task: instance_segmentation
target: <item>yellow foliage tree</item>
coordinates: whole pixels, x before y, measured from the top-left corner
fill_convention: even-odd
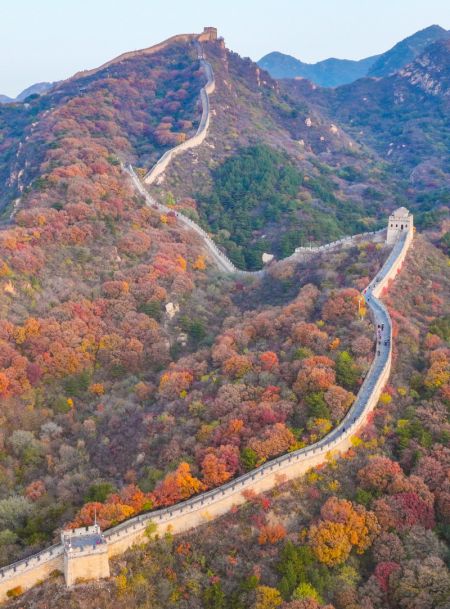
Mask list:
[[[309,542],[319,561],[329,566],[341,565],[347,558],[354,547],[358,554],[362,554],[371,544],[374,538],[381,528],[374,513],[366,510],[363,506],[358,505],[354,506],[350,501],[338,499],[337,497],[330,497],[322,507],[321,512],[322,518],[318,523],[311,526],[309,530]]]
[[[343,523],[338,523],[326,521],[322,521],[317,525],[312,525],[309,532],[309,539],[318,560],[323,563],[329,566],[334,566],[340,564],[345,561],[351,552],[352,546],[346,527]]]
[[[281,605],[283,601],[280,593],[277,589],[267,586],[258,586],[256,589],[256,599],[252,606],[252,609],[275,609]]]
[[[94,383],[90,385],[89,389],[90,393],[99,396],[104,394],[104,385],[100,383]]]
[[[179,267],[183,272],[186,271],[187,267],[187,262],[185,258],[183,256],[179,255],[177,257],[177,263]]]
[[[199,255],[193,265],[194,270],[197,270],[202,271],[206,269],[206,265],[205,258],[203,255]]]
[[[0,277],[10,276],[11,272],[8,266],[5,261],[0,261]]]

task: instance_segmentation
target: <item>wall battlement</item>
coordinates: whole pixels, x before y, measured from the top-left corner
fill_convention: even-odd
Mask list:
[[[64,573],[66,585],[70,586],[80,579],[84,580],[106,578],[110,576],[109,566],[108,547],[106,539],[102,534],[99,526],[96,522],[93,526],[83,527],[62,531],[61,535],[61,539],[64,550]]]

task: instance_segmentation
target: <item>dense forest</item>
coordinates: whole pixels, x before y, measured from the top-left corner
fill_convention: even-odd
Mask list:
[[[238,267],[254,270],[262,267],[261,257],[263,252],[273,253],[280,259],[293,253],[295,247],[332,241],[346,234],[354,234],[365,229],[361,221],[363,214],[357,208],[338,200],[333,192],[337,187],[331,179],[321,178],[305,181],[303,175],[286,155],[265,145],[258,145],[242,149],[213,171],[213,186],[211,195],[198,198],[200,214],[206,226],[212,230],[218,242],[224,246],[229,256]],[[305,197],[300,185],[306,187],[307,192],[315,193],[327,207],[315,205]],[[264,234],[269,226],[278,226],[281,218],[288,229],[283,229],[268,237]]]

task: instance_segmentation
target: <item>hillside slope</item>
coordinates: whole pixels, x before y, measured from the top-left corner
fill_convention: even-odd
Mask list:
[[[445,609],[450,595],[450,580],[445,562],[448,543],[447,527],[450,492],[448,477],[449,454],[448,383],[440,385],[442,365],[448,366],[450,276],[446,258],[425,239],[419,236],[389,297],[389,306],[398,331],[394,374],[366,431],[354,440],[354,447],[339,461],[331,456],[329,464],[294,482],[284,482],[272,493],[247,496],[247,503],[221,519],[184,534],[151,540],[113,561],[111,580],[82,584],[66,591],[60,575],[6,606],[11,609],[25,606],[36,609],[75,607],[81,609],[130,609],[151,608],[195,609],[280,607],[286,609],[394,609],[424,606]]]
[[[197,235],[181,227],[174,214],[161,214],[138,196],[121,164],[149,165],[166,149],[194,132],[200,116],[197,97],[204,80],[195,48],[185,39],[173,41],[154,52],[139,52],[61,83],[44,97],[32,99],[27,106],[4,106],[2,132],[15,144],[15,155],[2,157],[3,195],[12,221],[0,231],[0,377],[1,410],[0,561],[6,564],[52,542],[65,522],[91,523],[94,508],[104,528],[150,507],[170,504],[205,488],[209,488],[301,443],[312,443],[342,418],[371,359],[371,341],[366,336],[361,357],[352,347],[354,337],[371,334],[370,322],[357,318],[356,292],[379,267],[388,251],[366,242],[335,255],[329,269],[322,260],[276,268],[265,280],[223,277],[212,264]],[[262,97],[257,67],[228,52],[233,84],[220,83],[231,102],[243,90],[239,106],[246,109],[243,133],[250,143],[257,118],[268,123],[263,135],[271,144],[284,142],[292,155],[298,147],[271,101],[271,86],[265,85],[270,102],[255,103],[255,114],[246,106],[249,94],[256,102]],[[234,132],[242,125],[216,110],[216,127],[222,126],[226,142],[217,141],[218,159],[229,157],[228,142],[236,144]],[[309,371],[318,377],[318,393],[310,382],[302,389]],[[346,323],[341,325],[334,303],[337,294]],[[220,43],[210,43],[220,62],[224,51]],[[333,134],[337,151],[343,135]],[[188,486],[173,484],[179,474]],[[313,137],[309,146],[326,146]]]
[[[287,254],[299,243],[377,226],[403,193],[404,177],[398,178],[394,161],[383,162],[372,140],[358,142],[350,121],[344,129],[331,116],[339,104],[322,91],[285,90],[254,64],[225,49],[221,41],[204,44],[216,76],[210,131],[203,145],[177,158],[151,192],[174,209],[166,215],[145,204],[121,166],[130,162],[143,174],[164,151],[194,134],[200,118],[199,93],[205,78],[189,36],[154,49],[136,52],[59,84],[46,96],[0,108],[2,200],[11,223],[0,230],[0,480],[0,562],[7,564],[58,538],[58,526],[91,523],[95,513],[105,528],[141,511],[177,502],[206,488],[212,488],[272,457],[318,440],[346,414],[373,357],[373,327],[358,306],[359,294],[387,257],[387,247],[363,239],[354,246],[314,258],[273,265],[262,278],[226,277],[216,271],[197,235],[177,223],[176,209],[188,209],[249,267],[260,261],[246,252],[267,245]],[[394,319],[406,329],[405,355],[414,357],[398,394],[431,409],[439,424],[430,430],[413,408],[407,411],[391,450],[405,462],[386,498],[394,524],[398,509],[426,531],[422,548],[428,544],[434,519],[446,514],[447,495],[436,496],[436,515],[432,510],[434,488],[428,489],[407,476],[421,450],[446,440],[442,407],[448,402],[447,373],[446,261],[441,253],[419,242],[416,270],[423,293],[415,293],[415,279],[402,287],[408,298],[396,308],[418,306],[421,317],[416,330],[397,312]],[[335,479],[333,462],[328,477],[307,479],[305,511],[289,533],[298,546],[300,526],[314,526],[308,514],[318,518],[319,503],[342,490],[356,506],[341,505],[351,522],[368,518],[370,534],[353,543],[344,533],[342,565],[355,545],[349,570],[338,574],[311,552],[302,554],[309,568],[279,587],[287,602],[300,584],[308,583],[328,600],[343,578],[354,587],[371,569],[357,557],[373,543],[385,511],[376,487],[357,489],[352,477]],[[119,607],[125,597],[130,606],[184,603],[191,590],[198,606],[220,607],[225,601],[215,576],[238,564],[240,528],[231,549],[216,557],[227,563],[210,571],[200,556],[192,563],[199,586],[170,587],[178,576],[172,561],[170,535],[161,560],[146,573],[158,580],[152,593],[142,572],[130,575],[117,563],[117,580],[102,587]],[[243,529],[267,527],[250,561],[261,560],[261,567],[229,583],[230,606],[253,602],[260,583],[278,587],[275,546],[287,533],[260,512]],[[436,88],[441,46],[398,77],[417,103],[426,98],[433,113],[445,97],[445,80]],[[369,431],[361,448],[378,449],[375,432]],[[47,605],[46,587],[37,590],[37,607]],[[439,541],[431,537],[433,552],[440,561]],[[391,419],[379,426],[389,439]],[[422,67],[434,75],[430,91]],[[56,593],[53,606],[73,593]],[[384,405],[397,393],[388,389]]]
[[[207,139],[203,145],[176,158],[156,185],[151,186],[149,191],[162,201],[175,199],[178,205],[190,210],[225,248],[238,266],[252,268],[261,267],[261,253],[265,251],[280,257],[290,254],[296,246],[306,245],[311,241],[327,242],[345,234],[360,232],[376,225],[391,204],[386,192],[394,193],[400,188],[395,182],[395,176],[387,176],[375,152],[357,145],[347,132],[326,118],[318,104],[296,99],[280,90],[279,84],[248,60],[244,60],[218,43],[210,44],[206,50],[207,58],[212,64],[216,82],[215,93],[210,97],[211,122]],[[255,178],[263,173],[270,182],[265,193],[249,193],[245,199],[239,195],[247,183],[253,189],[259,181]],[[289,179],[278,177],[276,168],[281,162],[289,166]],[[270,179],[267,163],[273,168]],[[281,161],[280,150],[285,160]]]
[[[432,44],[413,62],[394,75],[377,80],[363,79],[335,90],[317,89],[306,82],[284,81],[285,89],[301,102],[305,101],[319,107],[322,113],[337,124],[342,125],[360,145],[370,147],[390,166],[390,172],[405,180],[403,195],[405,203],[419,212],[419,225],[429,226],[439,218],[433,212],[448,205],[448,164],[450,145],[448,123],[450,107],[449,83],[450,71],[450,40],[445,40]]]

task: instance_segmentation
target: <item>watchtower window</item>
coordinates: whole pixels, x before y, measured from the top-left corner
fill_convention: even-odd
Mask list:
[[[401,226],[401,230],[403,230],[403,223]]]

